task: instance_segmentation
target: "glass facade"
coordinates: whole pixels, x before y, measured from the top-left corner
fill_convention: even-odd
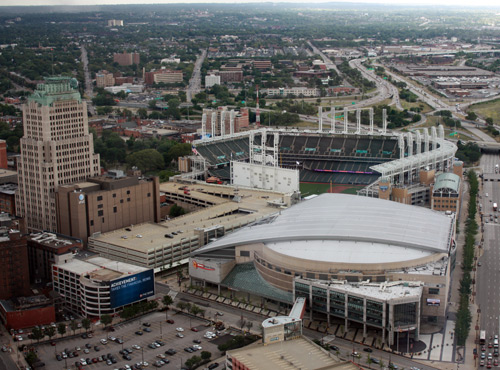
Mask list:
[[[327,290],[322,288],[320,288],[313,286],[312,289],[312,300],[313,310],[314,310],[318,311],[327,313]]]
[[[383,303],[375,301],[370,300],[366,300],[366,320],[370,325],[382,327],[383,321],[383,307],[384,307]]]
[[[351,321],[352,320],[360,322],[363,322],[363,318],[364,304],[363,299],[356,297],[352,296],[348,296],[348,317]]]
[[[394,325],[396,328],[399,326],[415,325],[417,321],[417,302],[412,302],[410,303],[401,304],[397,305],[394,305]]]
[[[343,318],[345,317],[345,294],[337,292],[331,291],[330,292],[330,314]]]

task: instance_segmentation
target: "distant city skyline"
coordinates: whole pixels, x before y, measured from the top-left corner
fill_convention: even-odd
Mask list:
[[[0,2],[0,6],[73,6],[96,5],[120,5],[143,4],[234,4],[234,0],[87,0],[5,0]],[[438,6],[482,7],[487,6],[496,7],[500,7],[498,0],[479,0],[472,2],[468,0],[420,0],[416,1],[412,0],[337,0],[333,1],[329,0],[313,0],[310,4],[319,3],[348,3],[392,5]],[[241,0],[237,3],[294,3],[301,4],[306,3],[302,0],[276,0],[272,1],[264,0]]]

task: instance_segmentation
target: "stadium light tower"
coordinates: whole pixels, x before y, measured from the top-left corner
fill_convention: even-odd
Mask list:
[[[331,123],[331,133],[335,133],[335,108],[333,105],[331,108],[331,116],[332,114]]]
[[[318,108],[319,124],[318,131],[321,132],[322,132],[323,128],[322,112],[322,108],[320,105]]]
[[[259,89],[258,85],[256,86],[257,90],[256,108],[256,125],[258,129],[260,126],[260,117],[259,100]]]

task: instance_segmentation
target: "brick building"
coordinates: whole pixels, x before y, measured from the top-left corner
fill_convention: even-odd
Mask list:
[[[149,72],[144,72],[144,83],[147,85],[151,85],[155,83],[166,83],[166,84],[183,82],[183,72],[174,70],[166,69],[162,69],[158,70],[154,70]]]
[[[7,145],[5,140],[0,140],[0,168],[2,169],[6,169],[8,168],[7,159]]]
[[[103,88],[111,86],[114,86],[115,82],[115,79],[112,73],[105,70],[101,71],[99,71],[96,75],[96,86],[99,88]]]
[[[126,66],[130,66],[134,64],[139,64],[140,62],[140,54],[138,53],[128,53],[124,51],[122,54],[115,53],[113,56],[113,61],[118,63],[119,65]]]
[[[84,248],[81,240],[54,233],[43,232],[29,235],[27,238],[27,243],[30,279],[32,283],[46,283],[52,281],[52,265],[61,263],[65,263],[71,259],[73,254]]]
[[[57,222],[59,233],[79,239],[86,243],[88,237],[96,233],[106,232],[131,225],[147,222],[159,222],[160,218],[159,183],[159,177],[145,178],[140,178],[136,176],[125,176],[121,170],[109,171],[108,175],[90,178],[86,181],[63,186],[60,186],[56,193],[57,212],[58,216]]]
[[[29,295],[30,291],[29,271],[27,249],[27,239],[21,236],[20,230],[12,230],[4,226],[0,230],[0,263],[2,267],[0,270],[0,299],[9,299],[13,297]]]

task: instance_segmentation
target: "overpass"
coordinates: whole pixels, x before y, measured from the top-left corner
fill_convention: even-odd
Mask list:
[[[482,153],[500,153],[500,143],[496,142],[475,141],[474,141],[471,141],[478,145]]]

